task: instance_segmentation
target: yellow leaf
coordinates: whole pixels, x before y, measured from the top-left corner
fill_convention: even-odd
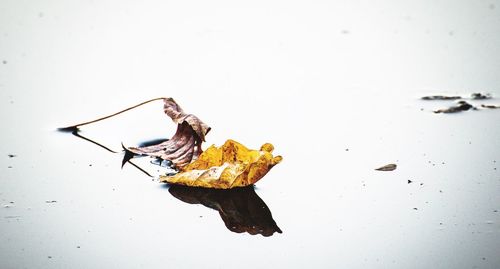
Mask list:
[[[182,168],[181,172],[173,176],[162,176],[159,181],[175,184],[190,186],[221,189],[227,189],[252,185],[266,175],[271,168],[282,160],[281,156],[273,156],[272,152],[274,148],[270,143],[263,144],[260,150],[252,150],[233,140],[227,140],[223,146],[219,147],[211,146],[200,155],[197,160]]]

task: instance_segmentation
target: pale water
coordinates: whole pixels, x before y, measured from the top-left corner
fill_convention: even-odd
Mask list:
[[[253,2],[245,6],[230,2],[105,2],[1,2],[0,7],[0,117],[2,126],[0,152],[0,268],[435,268],[500,268],[500,110],[483,109],[452,114],[435,114],[431,111],[453,105],[454,101],[420,101],[423,95],[445,94],[469,96],[473,92],[491,93],[493,100],[466,100],[476,106],[500,103],[500,1],[422,1],[412,4],[396,1],[278,2]],[[234,139],[254,149],[269,141],[285,159],[251,189],[221,192],[173,187],[159,183],[128,163],[121,169],[122,153],[115,154],[88,141],[55,129],[102,116],[148,99],[162,96],[174,97],[187,112],[195,114],[212,127],[206,146]],[[82,129],[79,134],[119,153],[122,145],[136,145],[144,141],[171,137],[176,127],[163,113],[161,103],[154,103],[135,111]],[[158,167],[145,159],[137,160],[140,166],[154,172]],[[393,162],[398,168],[388,173],[373,169]]]

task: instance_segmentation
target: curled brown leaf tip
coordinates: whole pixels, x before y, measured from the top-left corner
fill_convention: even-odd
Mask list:
[[[159,144],[142,147],[131,147],[127,149],[136,154],[145,155],[160,158],[164,160],[170,160],[176,167],[180,168],[188,164],[193,160],[197,159],[199,155],[202,152],[201,147],[202,142],[204,142],[206,134],[210,131],[210,127],[204,123],[197,117],[191,114],[186,114],[173,98],[164,98],[164,113],[171,118],[174,122],[178,124],[176,132],[172,138]]]
[[[205,135],[209,132],[211,128],[206,124],[202,122],[199,118],[194,115],[190,114],[186,114],[182,109],[175,101],[173,98],[164,98],[164,111],[174,122],[178,124],[182,124],[183,122],[187,122],[202,141],[205,142]]]

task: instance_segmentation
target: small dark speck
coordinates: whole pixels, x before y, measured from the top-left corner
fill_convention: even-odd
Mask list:
[[[12,204],[16,203],[13,201],[8,202],[11,204]]]
[[[11,158],[13,158],[17,156],[13,154],[12,154],[8,154],[8,157]]]
[[[443,191],[441,190],[438,191],[441,193],[443,193]]]
[[[413,210],[417,210],[419,209],[415,207],[414,209],[413,207]]]
[[[420,186],[423,186],[424,184],[425,183],[420,183]]]
[[[53,256],[48,256],[48,259],[51,259],[52,257]]]
[[[499,211],[497,210],[493,210],[493,212],[497,213]]]
[[[408,180],[408,184],[412,183],[413,181],[412,180]]]
[[[11,166],[6,167],[9,168],[9,169],[14,167]]]
[[[349,148],[346,148],[345,151],[349,151]]]
[[[486,258],[484,257],[482,257],[482,260],[486,260]]]
[[[92,164],[89,164],[89,167],[92,167]]]
[[[55,200],[49,200],[45,201],[45,203],[57,203],[57,201]]]
[[[440,221],[439,225],[443,225],[442,221],[441,223]]]
[[[76,247],[79,249],[82,247],[78,246]]]
[[[5,60],[2,61],[3,64],[7,64],[7,61]]]
[[[200,215],[199,218],[200,218],[204,217]]]

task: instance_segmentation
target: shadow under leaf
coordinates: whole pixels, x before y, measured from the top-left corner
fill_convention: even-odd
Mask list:
[[[226,227],[231,231],[237,233],[242,233],[246,232],[252,235],[260,234],[267,237],[272,236],[275,232],[282,233],[281,229],[277,225],[273,218],[270,210],[264,202],[256,193],[253,186],[225,190],[190,187],[175,185],[170,185],[169,192],[176,198],[184,202],[191,204],[201,204],[205,206],[218,211]]]

